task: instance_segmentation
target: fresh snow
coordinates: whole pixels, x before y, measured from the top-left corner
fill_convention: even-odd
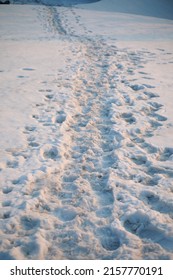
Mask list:
[[[172,112],[173,102],[172,94],[173,82],[172,78],[173,68],[173,19],[171,12],[173,8],[171,1],[155,0],[150,1],[138,0],[124,1],[103,0],[97,1],[58,1],[63,6],[53,6],[55,1],[48,2],[52,5],[2,5],[0,11],[0,96],[1,100],[0,117],[0,208],[0,259],[173,259],[173,116]],[[28,1],[12,1],[21,4]]]

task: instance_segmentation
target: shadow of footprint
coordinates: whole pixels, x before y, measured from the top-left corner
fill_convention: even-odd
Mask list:
[[[10,206],[12,202],[9,200],[2,202],[2,206],[5,207],[9,207]]]
[[[156,194],[150,191],[144,191],[141,193],[141,197],[142,199],[144,198],[147,204],[154,210],[159,212],[160,213],[168,214],[172,216],[173,210],[173,201],[165,201],[162,199]]]
[[[1,250],[0,255],[0,260],[15,260],[15,258],[14,258],[7,252],[2,252]]]
[[[66,119],[66,114],[62,111],[58,112],[58,115],[54,118],[53,119],[54,124],[55,123],[62,124]]]
[[[150,242],[157,243],[167,250],[173,251],[173,238],[166,235],[164,231],[160,229],[153,225],[152,224],[148,216],[144,214],[144,213],[140,211],[136,211],[136,212],[128,216],[128,217],[124,222],[124,226],[126,230],[138,236],[139,238],[147,240]]]
[[[152,107],[152,110],[155,111],[161,110],[160,109],[162,106],[163,108],[163,105],[156,102],[148,102],[148,105],[149,103]]]
[[[142,148],[146,150],[149,154],[153,154],[158,152],[158,148],[144,141],[141,145]]]
[[[134,117],[132,113],[124,113],[120,116],[129,124],[132,124],[136,122],[136,118]]]
[[[108,251],[113,251],[117,250],[120,246],[121,245],[120,242],[119,238],[115,230],[110,227],[106,226],[108,227],[102,227],[97,230],[97,233],[99,237],[102,247]]]
[[[145,95],[150,99],[154,98],[159,97],[159,95],[151,92],[144,92]]]
[[[148,175],[152,176],[156,174],[163,174],[165,176],[169,178],[173,178],[173,170],[166,167],[164,167],[166,168],[162,167],[151,166],[153,165],[149,166],[147,171]]]
[[[173,148],[167,148],[169,147],[165,148],[162,154],[160,155],[159,160],[162,161],[172,160],[173,156]]]
[[[54,146],[52,146],[48,144],[49,145],[45,145],[42,149],[41,152],[43,156],[45,159],[49,159],[56,160],[58,158],[59,154],[58,149]]]
[[[26,133],[27,132],[32,132],[36,130],[36,127],[34,126],[25,126]]]
[[[139,91],[144,89],[145,87],[143,85],[139,85],[135,84],[134,85],[130,85],[131,89],[135,91]]]
[[[8,161],[6,164],[7,167],[10,168],[17,168],[18,166],[18,162],[16,161]]]
[[[2,192],[5,194],[11,193],[13,189],[12,187],[6,187],[4,188],[3,188]]]
[[[155,130],[159,127],[163,126],[161,125],[163,124],[159,122],[154,120],[150,120],[149,122],[151,126],[152,129]]]
[[[38,219],[32,218],[28,216],[24,216],[22,217],[21,218],[21,224],[25,230],[31,230],[38,227],[40,224],[40,220]]]
[[[147,162],[148,161],[146,156],[142,155],[133,155],[130,157],[133,162],[137,165],[145,165]]]
[[[30,68],[26,67],[28,68],[24,68],[21,70],[28,71],[34,71],[36,69]]]
[[[154,113],[153,116],[153,117],[159,121],[163,122],[166,121],[167,121],[167,117]]]
[[[40,246],[34,241],[30,241],[32,242],[24,243],[21,245],[21,250],[24,255],[28,258],[30,257],[31,258],[32,256],[32,259],[34,255],[38,255],[40,251]]]

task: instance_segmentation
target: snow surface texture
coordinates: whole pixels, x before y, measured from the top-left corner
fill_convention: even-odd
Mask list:
[[[1,96],[0,125],[1,129],[0,150],[0,199],[1,203],[0,220],[0,259],[173,259],[173,182],[172,101],[171,90],[173,86],[172,76],[173,64],[173,21],[139,16],[129,15],[103,11],[106,1],[101,1],[95,4],[72,7],[37,6],[11,5],[7,7],[3,6],[0,11],[1,28],[0,33],[1,44],[0,49],[1,58],[0,79]],[[115,7],[110,0],[110,7],[116,11]]]

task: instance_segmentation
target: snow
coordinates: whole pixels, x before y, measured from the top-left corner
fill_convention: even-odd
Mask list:
[[[173,20],[171,12],[173,8],[171,1],[154,0],[148,5],[148,1],[130,1],[131,5],[127,5],[127,1],[102,0],[95,3],[80,4],[93,1],[60,1],[64,6],[22,5],[3,5],[0,10],[0,62],[0,95],[1,99],[0,120],[0,208],[0,259],[173,259],[173,138],[172,90],[173,56]]]

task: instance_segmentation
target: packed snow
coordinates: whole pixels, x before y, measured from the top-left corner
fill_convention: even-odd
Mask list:
[[[172,95],[173,83],[173,2],[168,0],[148,0],[54,1],[14,1],[9,5],[2,5],[0,11],[0,96],[1,100],[0,117],[0,242],[0,259],[119,259],[173,259],[173,99]]]

